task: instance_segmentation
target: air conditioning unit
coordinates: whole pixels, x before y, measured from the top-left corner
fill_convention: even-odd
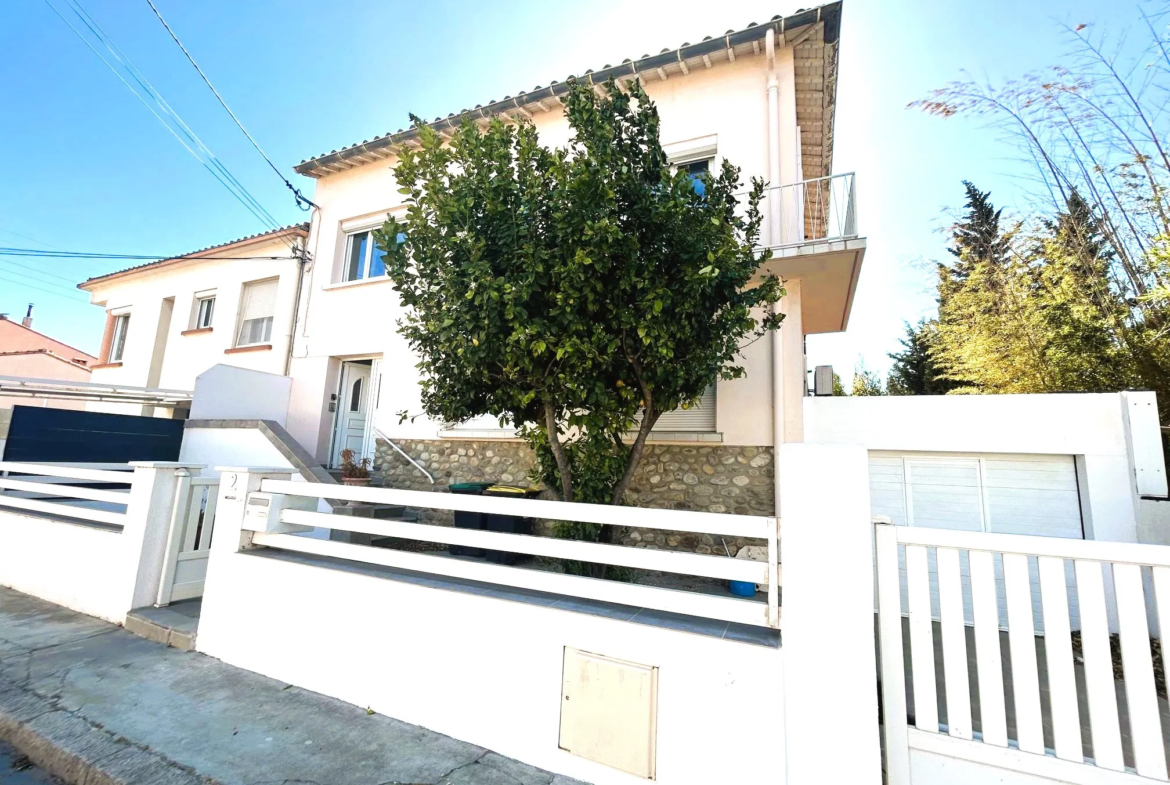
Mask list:
[[[829,365],[821,365],[814,368],[814,379],[813,392],[814,396],[832,396],[834,393],[833,386],[833,368]]]

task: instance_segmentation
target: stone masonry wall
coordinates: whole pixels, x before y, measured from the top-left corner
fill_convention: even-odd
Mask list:
[[[647,447],[626,499],[633,506],[766,516],[774,514],[773,451],[771,447],[741,447],[694,445],[653,445]],[[526,485],[534,465],[533,455],[525,443],[513,440],[400,440],[396,444],[435,477],[435,486],[380,438],[375,461],[387,487],[445,492],[447,485],[458,482],[489,481]],[[631,546],[702,553],[723,553],[724,542],[710,535],[630,528],[619,533],[621,543]],[[451,514],[440,511],[422,511],[424,522],[451,525]],[[727,550],[734,556],[742,546],[759,542],[736,538],[726,540]]]

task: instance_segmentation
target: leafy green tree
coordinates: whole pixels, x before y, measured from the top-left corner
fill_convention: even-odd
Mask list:
[[[933,355],[937,345],[937,320],[923,318],[915,326],[905,322],[906,335],[900,341],[903,348],[901,352],[892,352],[887,355],[893,362],[887,378],[887,390],[889,395],[930,395],[945,394],[956,387],[956,383],[944,377],[942,371],[937,365]]]
[[[855,367],[851,394],[855,396],[881,396],[886,394],[880,377],[876,372],[867,369],[863,361],[859,360]]]
[[[758,274],[769,253],[757,251],[763,183],[755,180],[742,202],[739,170],[726,160],[718,173],[701,175],[701,189],[688,173],[673,171],[660,144],[658,111],[636,81],[625,93],[611,83],[601,98],[588,85],[572,84],[565,107],[572,135],[565,150],[542,147],[532,124],[511,125],[495,118],[483,129],[467,121],[446,142],[415,117],[421,147],[403,152],[394,174],[408,205],[404,217],[390,217],[377,235],[389,275],[406,311],[397,328],[420,358],[423,411],[450,424],[489,414],[514,424],[535,451],[540,479],[567,501],[622,504],[652,428],[662,413],[696,404],[709,384],[745,375],[737,360],[741,343],[780,326],[770,307],[784,294],[778,279]],[[608,541],[608,527],[575,526],[568,535]]]
[[[839,374],[838,375],[835,371],[832,376],[832,396],[844,396],[849,394],[845,389]]]

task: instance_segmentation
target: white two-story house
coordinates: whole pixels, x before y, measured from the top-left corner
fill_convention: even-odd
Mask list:
[[[193,390],[196,375],[219,363],[277,374],[288,374],[292,329],[304,261],[302,250],[308,234],[308,224],[300,224],[223,243],[174,258],[148,263],[89,279],[78,286],[107,311],[106,325],[91,382],[181,390]],[[91,402],[90,409],[137,414],[144,407]]]
[[[490,416],[466,423],[442,423],[418,415],[401,422],[399,412],[421,413],[416,359],[395,328],[402,311],[369,232],[405,208],[393,174],[399,152],[416,144],[414,128],[390,133],[302,162],[295,170],[317,181],[311,222],[91,279],[80,286],[107,311],[107,327],[93,381],[190,390],[198,374],[220,363],[292,377],[286,429],[321,464],[335,466],[344,447],[374,458],[389,483],[417,487],[469,479],[523,481],[532,463],[526,447]],[[802,401],[806,394],[805,335],[845,330],[867,243],[857,232],[853,174],[833,174],[832,159],[841,4],[837,2],[612,65],[599,64],[575,77],[596,85],[639,79],[661,115],[661,140],[673,163],[692,171],[717,168],[725,158],[741,168],[745,184],[756,176],[769,183],[762,241],[774,254],[759,272],[785,279],[784,328],[743,350],[746,378],[712,385],[699,406],[663,415],[632,493],[634,502],[766,515],[774,512],[773,446],[802,438]],[[436,119],[430,124],[443,135],[466,120],[532,123],[547,146],[564,145],[570,132],[562,101],[569,86],[561,79]]]
[[[867,243],[858,235],[852,174],[832,176],[832,157],[841,3],[835,3],[613,65],[603,65],[576,76],[597,85],[640,79],[661,114],[661,141],[675,165],[693,170],[716,169],[724,158],[741,167],[745,181],[757,176],[769,183],[763,242],[774,251],[761,273],[779,274],[787,284],[782,330],[744,350],[745,378],[713,385],[700,406],[662,416],[637,492],[667,503],[710,509],[772,514],[774,505],[770,451],[777,442],[801,440],[803,397],[806,393],[805,335],[845,330]],[[492,417],[452,425],[419,416],[401,423],[399,412],[420,412],[417,362],[394,326],[400,309],[369,232],[405,208],[393,174],[397,153],[414,145],[415,129],[383,135],[301,163],[296,171],[317,180],[314,200],[320,207],[311,227],[312,268],[307,274],[290,369],[293,384],[287,429],[320,461],[333,465],[346,446],[384,463],[394,483],[430,485],[422,471],[406,462],[390,441],[441,482],[475,478],[520,480],[527,467],[524,451]],[[568,87],[560,80],[437,119],[430,124],[443,135],[467,119],[481,123],[492,117],[534,125],[545,145],[564,145],[570,132],[561,99]],[[669,473],[660,464],[678,465]]]

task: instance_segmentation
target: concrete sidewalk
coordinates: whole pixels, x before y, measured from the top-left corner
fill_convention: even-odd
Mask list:
[[[193,652],[184,652],[136,637],[122,629],[0,586],[0,736],[50,772],[73,784],[193,785],[210,782],[235,785],[570,785],[577,782],[530,767],[479,747],[272,680]]]

